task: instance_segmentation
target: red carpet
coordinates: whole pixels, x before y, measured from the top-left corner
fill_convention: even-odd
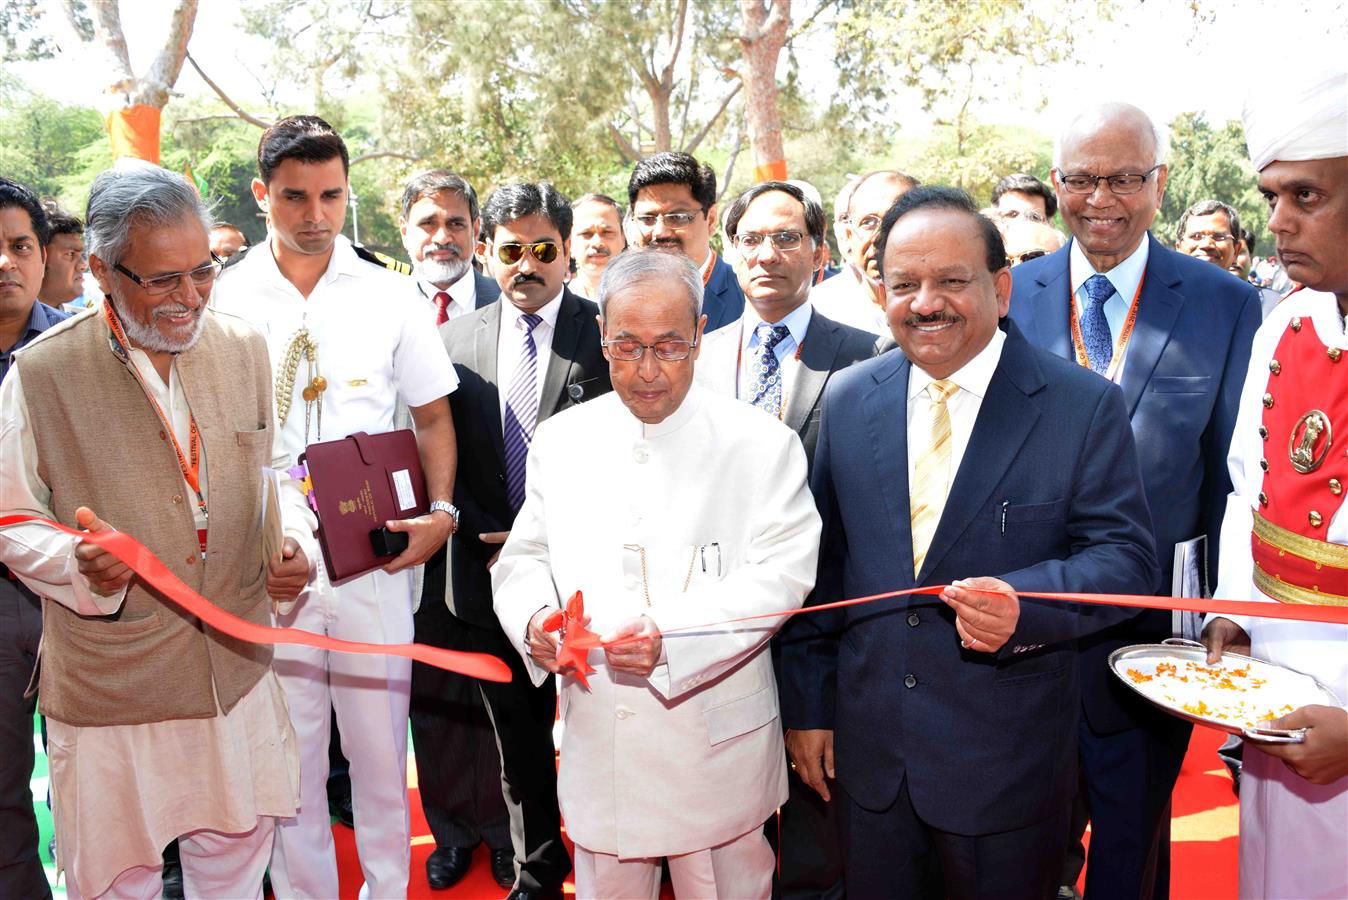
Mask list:
[[[1236,897],[1238,810],[1228,773],[1215,754],[1225,735],[1202,727],[1195,729],[1173,799],[1171,897],[1175,900],[1229,900]],[[475,851],[473,867],[464,881],[447,891],[431,891],[425,877],[425,861],[433,846],[412,775],[410,794],[412,809],[412,866],[409,897],[451,900],[493,900],[507,896],[491,878],[485,845]],[[355,900],[361,881],[353,831],[334,825],[343,900]],[[668,884],[662,896],[673,897]],[[573,893],[574,887],[568,882],[567,893]]]

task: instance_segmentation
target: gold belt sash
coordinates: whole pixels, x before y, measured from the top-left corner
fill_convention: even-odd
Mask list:
[[[1252,540],[1254,565],[1253,580],[1260,591],[1278,602],[1318,605],[1348,606],[1348,546],[1323,541],[1294,532],[1275,524],[1254,511]]]

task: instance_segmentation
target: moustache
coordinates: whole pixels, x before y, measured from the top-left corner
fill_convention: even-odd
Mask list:
[[[651,245],[663,249],[683,249],[683,242],[681,238],[676,236],[669,236],[655,239],[651,241]]]
[[[594,257],[607,257],[611,256],[611,251],[606,247],[601,246],[588,250],[585,254],[587,258]]]
[[[528,273],[516,275],[512,282],[512,286],[519,286],[524,284],[533,283],[544,285],[545,281],[539,276]]]
[[[154,314],[157,317],[177,316],[188,314],[199,315],[201,311],[204,307],[200,306],[194,308],[179,304],[174,304],[171,306],[161,306],[155,309]]]
[[[960,317],[947,314],[942,312],[923,315],[911,315],[904,320],[904,324],[909,327],[925,325],[940,324],[952,324],[961,321]]]
[[[444,244],[432,243],[429,248],[431,252],[449,252],[457,259],[461,259],[463,254],[460,248],[454,244]]]

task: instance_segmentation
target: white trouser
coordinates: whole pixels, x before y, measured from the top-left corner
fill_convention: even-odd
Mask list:
[[[263,900],[262,882],[271,852],[276,819],[260,816],[254,830],[241,834],[227,834],[206,830],[193,832],[178,838],[186,897],[231,898]],[[138,866],[124,870],[99,897],[129,900],[158,900],[162,893],[162,866],[148,867]],[[66,866],[66,895],[69,900],[82,900],[85,896],[78,891],[78,875]]]
[[[769,897],[775,858],[761,827],[719,846],[678,856],[667,857],[676,897],[686,900],[757,900]],[[574,856],[576,900],[657,900],[660,892],[661,859],[657,858],[620,859],[617,855],[594,853],[576,844]]]
[[[410,826],[406,776],[411,660],[389,656],[336,653],[295,645],[276,645],[274,666],[286,695],[300,750],[300,813],[294,818],[278,820],[270,873],[277,899],[338,897],[338,879],[326,788],[329,766],[330,708],[335,710],[345,755],[349,761],[357,849],[364,877],[361,898],[405,898],[410,870]],[[343,639],[375,643],[406,643],[413,639],[410,571],[389,575],[379,570],[333,588],[321,561],[315,578],[290,613],[277,623]]]

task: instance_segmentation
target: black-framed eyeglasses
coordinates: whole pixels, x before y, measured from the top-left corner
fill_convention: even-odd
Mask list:
[[[633,215],[632,219],[645,230],[653,230],[661,221],[671,229],[678,230],[686,227],[700,214],[706,213],[702,212],[675,212],[656,214]]]
[[[663,339],[650,344],[627,338],[600,341],[610,358],[625,361],[637,361],[643,357],[647,349],[651,349],[660,361],[681,361],[688,358],[698,343],[677,339]]]
[[[178,287],[185,275],[194,286],[204,286],[212,283],[224,263],[216,254],[211,253],[211,262],[195,269],[143,278],[119,263],[112,264],[114,269],[134,282],[148,295],[158,296],[170,293]]]
[[[803,242],[803,236],[801,232],[795,231],[781,231],[765,233],[745,232],[737,233],[732,240],[735,247],[745,256],[757,254],[765,245],[769,245],[778,252],[791,252],[800,248]]]
[[[1048,255],[1048,251],[1043,249],[1032,249],[1017,255],[1008,255],[1009,264],[1013,266]]]
[[[553,262],[558,257],[559,247],[554,241],[538,241],[529,243],[509,242],[501,243],[496,245],[496,253],[501,262],[508,265],[516,264],[521,260],[526,250],[538,261],[545,264]]]
[[[1148,179],[1161,167],[1159,163],[1144,173],[1122,173],[1105,176],[1100,176],[1085,174],[1065,174],[1059,169],[1055,170],[1058,174],[1060,183],[1068,192],[1078,194],[1090,194],[1094,193],[1100,180],[1106,182],[1111,192],[1118,194],[1133,194],[1139,192]]]
[[[1023,210],[1012,208],[1004,210],[998,210],[997,214],[1001,219],[1011,220],[1019,218],[1043,224],[1048,224],[1044,215],[1034,210]]]

